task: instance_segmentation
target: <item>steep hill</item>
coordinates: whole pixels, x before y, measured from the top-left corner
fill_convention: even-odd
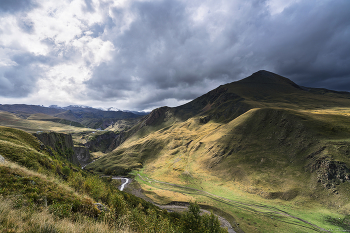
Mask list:
[[[322,89],[307,88],[299,86],[287,78],[265,71],[259,71],[244,79],[221,86],[186,104],[175,108],[163,107],[154,110],[126,133],[122,144],[109,154],[87,167],[87,169],[110,174],[126,173],[134,169],[138,170],[153,179],[212,192],[226,193],[226,198],[232,198],[236,195],[250,195],[249,202],[257,200],[266,203],[280,203],[301,210],[307,206],[317,213],[325,210],[340,214],[350,214],[350,206],[348,202],[350,183],[350,140],[350,94],[346,92],[339,92]],[[278,232],[291,226],[280,225],[280,228],[270,229],[271,219],[261,220],[259,227],[252,226],[249,221],[243,219],[241,223],[242,229],[251,232],[257,231]],[[237,218],[248,213],[229,209],[230,213]],[[173,193],[154,191],[159,197],[161,193],[171,200]],[[312,220],[318,224],[326,224],[324,220]],[[295,228],[291,231],[303,232],[303,229]],[[320,213],[321,218],[327,218]],[[314,218],[310,214],[307,218]]]

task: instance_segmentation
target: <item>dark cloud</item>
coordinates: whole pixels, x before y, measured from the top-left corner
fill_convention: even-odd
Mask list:
[[[20,11],[28,11],[38,6],[37,2],[34,0],[0,0],[0,12],[7,12],[12,13]]]
[[[53,56],[45,55],[47,56],[32,54],[34,53],[22,52],[14,55],[10,57],[12,62],[12,64],[8,66],[0,66],[0,96],[7,97],[25,97],[32,93],[39,91],[36,85],[37,81],[45,77],[43,75],[47,69],[42,66],[44,65],[48,67],[67,62],[65,59],[55,57],[55,53]]]
[[[81,7],[84,12],[98,13],[103,20],[88,26],[88,21],[81,20],[81,26],[90,38],[113,44],[114,50],[109,51],[112,59],[103,59],[96,66],[94,50],[87,50],[88,38],[77,42],[83,36],[77,35],[74,43],[66,42],[58,43],[55,37],[43,37],[41,42],[49,48],[49,52],[43,56],[34,55],[24,52],[10,58],[19,65],[0,69],[4,82],[2,86],[18,83],[27,83],[22,78],[27,74],[34,83],[41,74],[35,76],[32,69],[39,63],[51,67],[60,64],[83,64],[91,70],[92,77],[84,83],[87,89],[78,96],[95,101],[125,101],[131,109],[140,110],[159,106],[173,101],[174,103],[190,100],[220,85],[246,77],[258,70],[265,69],[279,74],[291,79],[300,85],[350,91],[350,1],[346,0],[304,0],[292,2],[282,12],[271,14],[268,0],[241,1],[223,0],[216,1],[206,0],[181,1],[177,0],[132,1],[124,6],[115,6],[112,1],[104,1],[94,5],[91,0],[85,0]],[[6,12],[27,11],[36,6],[34,1],[0,1],[0,8]],[[34,33],[39,25],[34,25],[29,18],[18,18],[18,25],[25,33]],[[20,93],[30,93],[29,89],[34,87],[29,85],[28,90]],[[48,13],[55,15],[56,8]]]
[[[35,91],[36,82],[40,75],[41,68],[34,64],[29,65],[21,66],[16,66],[16,69],[10,68],[4,68],[0,69],[0,90],[1,96],[18,98],[16,97],[26,97],[30,93]]]
[[[174,1],[162,1],[158,2],[141,2],[135,3],[132,7],[132,12],[137,15],[137,19],[130,26],[130,28],[119,36],[110,38],[113,42],[117,49],[112,62],[102,64],[95,69],[93,78],[86,83],[95,91],[104,90],[108,87],[115,91],[106,91],[98,95],[102,98],[115,97],[120,90],[135,90],[146,85],[152,86],[153,89],[164,89],[186,85],[194,85],[199,82],[202,82],[204,78],[200,73],[206,58],[202,56],[198,50],[203,45],[203,41],[209,36],[207,32],[191,28],[187,25],[189,21],[184,4]],[[114,9],[114,13],[116,17],[122,18],[124,13],[118,9]],[[110,34],[118,34],[119,27],[115,26]]]
[[[276,72],[287,77],[304,86],[332,88],[337,88],[336,82],[340,81],[344,84],[341,89],[350,91],[350,57],[348,52],[350,51],[350,43],[347,38],[350,36],[350,1],[324,1],[323,4],[316,4],[300,2],[287,9],[278,17],[264,26],[274,28],[273,38],[266,44],[262,53],[268,55],[268,61]],[[323,84],[334,82],[334,85],[325,85]],[[268,38],[262,38],[263,41],[268,41]]]
[[[350,43],[348,39],[350,35],[350,1],[300,1],[286,8],[279,14],[271,15],[267,8],[266,1],[255,1],[242,3],[238,8],[228,2],[222,1],[228,7],[227,11],[232,12],[225,15],[215,15],[215,9],[208,11],[204,18],[203,24],[196,25],[188,13],[188,6],[181,2],[177,1],[138,2],[133,4],[132,11],[136,18],[126,31],[122,33],[117,32],[119,26],[114,23],[109,25],[110,29],[109,38],[118,49],[111,61],[95,68],[93,72],[93,78],[86,83],[94,92],[95,98],[105,98],[122,97],[125,90],[137,92],[141,87],[149,86],[151,92],[158,93],[158,97],[150,96],[145,100],[154,102],[169,98],[174,98],[178,100],[193,98],[205,92],[208,88],[204,88],[191,95],[185,95],[174,90],[184,90],[184,87],[195,87],[207,80],[211,80],[215,83],[223,83],[233,81],[245,77],[258,70],[265,69],[278,73],[292,79],[301,85],[319,87],[339,88],[350,91]],[[123,17],[124,12],[119,9],[115,9],[115,16]],[[343,85],[332,85],[332,80]],[[169,90],[161,94],[161,90]]]

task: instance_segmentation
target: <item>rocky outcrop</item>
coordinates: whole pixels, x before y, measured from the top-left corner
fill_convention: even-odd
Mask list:
[[[127,134],[124,132],[122,132],[116,136],[112,143],[111,143],[109,148],[108,151],[112,151],[113,150],[123,143],[127,138]]]
[[[141,127],[145,125],[146,126],[150,125],[154,125],[159,121],[163,119],[164,119],[166,111],[170,110],[169,109],[169,107],[162,107],[160,108],[154,109],[151,113],[144,117],[143,125]]]
[[[74,158],[76,161],[73,162],[76,164],[77,164],[77,162],[82,166],[84,166],[91,162],[91,158],[90,153],[88,148],[84,147],[73,147],[75,155]]]
[[[0,155],[0,164],[3,163],[5,163],[5,158],[4,157]]]
[[[53,150],[60,156],[64,157],[69,161],[77,165],[81,166],[86,164],[91,161],[90,154],[88,149],[83,147],[79,147],[75,148],[73,144],[72,136],[69,134],[60,133],[52,132],[48,133],[42,132],[32,134],[36,137],[42,142],[41,149],[47,151],[52,156],[54,156]]]
[[[68,154],[73,154],[73,142],[72,137],[70,134],[58,133],[54,132],[46,133],[42,132],[40,133],[34,133],[33,135],[39,139],[44,145],[50,147],[61,155]]]
[[[87,147],[90,151],[94,152],[98,151],[102,151],[104,153],[109,152],[115,149],[119,144],[115,145],[114,141],[118,136],[119,135],[113,132],[106,132],[106,133],[99,135],[94,136],[94,138],[85,143],[85,147]]]
[[[317,174],[317,181],[321,183],[325,188],[330,189],[335,189],[336,185],[338,185],[345,182],[350,182],[350,170],[346,165],[346,164],[342,162],[329,160],[326,156],[322,158],[316,159],[309,167],[311,172],[316,172]]]

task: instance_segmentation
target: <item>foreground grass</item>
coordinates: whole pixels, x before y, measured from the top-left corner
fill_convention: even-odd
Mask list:
[[[25,232],[63,232],[72,233],[99,232],[103,233],[114,232],[119,232],[123,233],[134,232],[127,227],[131,223],[121,221],[117,222],[115,227],[112,227],[108,224],[102,221],[98,221],[82,217],[75,221],[65,218],[58,218],[50,212],[50,208],[36,208],[32,206],[18,206],[18,199],[12,199],[0,198],[0,232],[19,232],[17,233]]]

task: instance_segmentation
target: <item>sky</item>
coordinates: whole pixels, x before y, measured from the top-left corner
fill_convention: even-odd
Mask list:
[[[300,85],[310,87],[319,87],[342,91],[350,91],[350,0],[344,0],[131,0],[0,0],[0,104],[31,104],[49,106],[85,105],[93,107],[107,108],[112,107],[124,110],[148,111],[161,106],[179,106],[221,85],[242,79],[259,70],[267,70],[288,78]]]

